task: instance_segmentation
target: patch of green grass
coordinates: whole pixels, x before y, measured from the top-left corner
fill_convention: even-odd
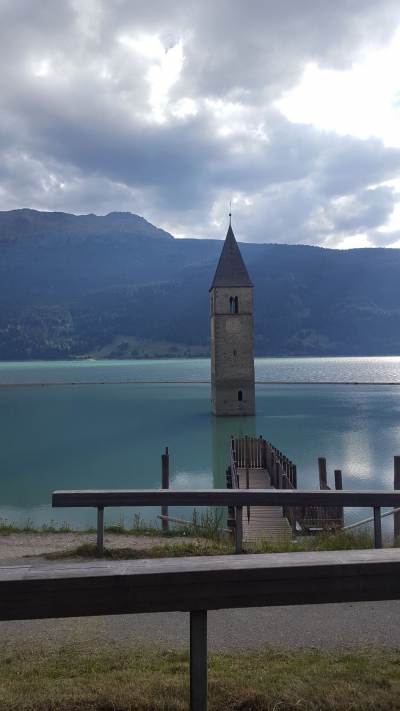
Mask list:
[[[189,684],[189,661],[187,652],[173,651],[159,652],[142,648],[81,651],[72,646],[53,652],[26,647],[0,653],[0,711],[177,711],[188,710]],[[257,652],[215,653],[209,654],[209,711],[349,711],[392,711],[399,707],[400,689],[400,652],[377,649],[323,652],[315,650],[304,650],[291,652],[266,649]]]
[[[200,514],[196,509],[193,511],[191,524],[186,526],[180,526],[179,533],[183,535],[199,537],[214,540],[219,542],[226,537],[224,533],[225,518],[222,510],[210,509],[201,510]]]
[[[229,553],[233,553],[233,546],[223,543],[219,544],[214,541],[210,542],[203,540],[189,540],[182,543],[177,543],[161,545],[156,545],[144,548],[132,548],[128,547],[120,548],[105,548],[103,554],[99,555],[95,544],[83,544],[71,550],[61,551],[45,554],[45,558],[49,560],[55,560],[77,558],[103,558],[113,560],[128,560],[173,557],[213,555],[220,555]]]
[[[119,520],[105,526],[105,533],[121,535],[144,536],[160,536],[161,531],[154,526],[149,525],[142,517],[140,513],[136,513],[133,518],[131,527],[125,527],[124,516],[120,516]]]
[[[53,520],[38,527],[34,526],[33,522],[29,519],[22,525],[18,526],[14,523],[0,517],[0,535],[10,535],[16,533],[68,533],[72,532],[72,528],[68,522],[57,523]]]
[[[136,536],[146,535],[146,536],[171,538],[184,536],[198,538],[202,538],[219,540],[224,537],[223,527],[224,525],[224,516],[222,512],[211,509],[208,509],[199,511],[193,510],[192,519],[185,524],[178,524],[174,522],[170,522],[169,528],[164,531],[159,527],[154,525],[150,525],[138,514],[134,515],[131,527],[126,527],[122,515],[118,522],[105,526],[105,532],[111,534],[120,534]]]
[[[246,547],[248,552],[257,553],[273,553],[318,551],[341,550],[364,549],[374,548],[373,539],[367,532],[357,533],[342,531],[335,533],[321,533],[314,536],[300,538],[295,541],[291,540],[283,541],[270,542],[266,540],[260,542]]]
[[[48,560],[67,559],[79,557],[86,558],[104,558],[113,560],[158,558],[173,557],[234,554],[234,545],[232,540],[195,539],[189,540],[177,543],[169,543],[142,548],[105,548],[103,554],[99,555],[95,544],[85,544],[70,550],[54,552],[44,555]],[[247,544],[244,548],[243,553],[275,553],[309,551],[364,549],[374,547],[371,537],[365,534],[356,535],[343,532],[334,535],[323,534],[296,542],[288,541],[274,542],[262,541],[255,544]]]
[[[164,538],[187,537],[213,539],[218,541],[224,537],[221,531],[223,524],[223,514],[211,509],[199,512],[195,510],[192,516],[192,521],[185,525],[178,525],[170,524],[168,530],[164,531],[158,526],[149,524],[139,513],[135,513],[130,527],[125,525],[124,517],[120,516],[119,520],[105,526],[105,533],[110,534],[131,536],[166,537]],[[64,533],[91,534],[96,532],[96,528],[88,528],[81,530],[74,530],[68,522],[57,523],[53,520],[40,526],[35,526],[32,520],[28,519],[23,525],[18,525],[5,519],[0,518],[0,535],[8,535],[16,533]]]

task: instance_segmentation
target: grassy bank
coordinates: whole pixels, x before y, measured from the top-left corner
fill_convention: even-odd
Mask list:
[[[195,555],[225,555],[234,553],[234,545],[232,540],[221,538],[194,539],[189,537],[187,541],[176,543],[172,542],[154,545],[150,548],[141,549],[128,547],[120,548],[105,548],[103,554],[99,556],[95,544],[85,544],[72,549],[45,554],[45,557],[50,560],[81,558],[103,558],[115,560],[190,556]],[[309,551],[364,549],[373,548],[372,538],[367,534],[355,534],[342,532],[335,534],[322,534],[313,537],[300,539],[296,541],[286,540],[273,542],[265,541],[245,545],[243,553],[277,553]]]
[[[234,553],[234,544],[233,537],[221,531],[222,525],[221,518],[212,511],[206,511],[199,514],[194,513],[192,522],[185,526],[173,527],[165,531],[144,521],[139,514],[135,516],[130,527],[125,527],[123,519],[105,527],[105,549],[101,557],[114,560],[171,557],[198,555],[221,555]],[[300,538],[294,541],[289,537],[282,541],[267,540],[244,545],[243,553],[281,553],[288,552],[363,549],[373,548],[373,539],[368,532],[343,531],[332,534],[323,534]],[[96,529],[88,529],[75,532],[67,523],[57,524],[52,521],[40,527],[35,527],[28,521],[22,528],[0,518],[0,536],[5,537],[15,534],[37,534],[41,537],[50,534],[73,534],[73,544],[68,544],[68,535],[65,541],[66,548],[55,547],[54,551],[37,554],[51,560],[99,557],[94,541]],[[135,539],[135,543],[129,544],[129,538]],[[119,535],[124,547],[120,547]],[[149,545],[147,538],[153,539]],[[88,542],[88,534],[92,534]]]
[[[324,652],[314,651],[283,652],[266,649],[260,652],[243,652],[235,654],[219,653],[209,654],[209,711],[349,711],[377,709],[384,711],[399,708],[400,688],[400,652],[383,650]],[[181,711],[188,709],[188,655],[180,652],[156,652],[140,649],[85,653],[70,647],[54,653],[31,649],[2,653],[0,659],[0,709],[10,711],[83,711]]]
[[[211,509],[199,512],[193,511],[192,520],[187,522],[187,525],[170,525],[168,530],[162,530],[159,525],[152,525],[145,521],[140,514],[135,514],[132,519],[131,525],[126,525],[123,516],[117,521],[105,525],[104,532],[108,534],[131,536],[143,536],[171,538],[186,536],[220,540],[223,523],[223,516]],[[13,534],[32,533],[43,534],[72,533],[85,535],[96,533],[96,528],[75,529],[66,521],[59,523],[52,520],[39,526],[35,525],[32,520],[28,519],[21,525],[0,517],[0,535],[5,536]]]

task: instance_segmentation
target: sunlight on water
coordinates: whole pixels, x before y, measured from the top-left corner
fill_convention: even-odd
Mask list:
[[[94,360],[8,363],[0,361],[0,384],[59,383],[71,383],[94,382],[100,383],[135,382],[208,382],[210,378],[210,360],[205,359],[135,360],[128,361],[110,360],[98,361]],[[256,380],[260,382],[357,382],[400,383],[400,357],[343,357],[317,358],[255,358]]]

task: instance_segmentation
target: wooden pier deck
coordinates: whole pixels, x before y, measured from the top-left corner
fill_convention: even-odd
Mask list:
[[[284,515],[282,507],[268,507],[252,506],[250,509],[250,521],[248,518],[248,511],[246,506],[242,510],[242,520],[243,542],[259,542],[262,540],[267,540],[273,542],[284,541],[290,539],[291,533],[291,527],[287,519]],[[247,488],[256,489],[272,488],[270,476],[266,468],[252,468],[248,470],[248,488],[247,485],[247,468],[236,468],[238,488],[243,489]]]
[[[297,476],[295,465],[265,440],[261,437],[243,437],[236,439],[232,438],[231,447],[230,481],[233,488],[247,489],[296,488]],[[272,542],[284,541],[290,538],[295,523],[293,511],[279,507],[269,507],[254,506],[242,508],[242,542],[259,542],[263,540],[268,540]]]
[[[263,507],[254,506],[243,508],[240,524],[237,519],[238,511],[230,513],[232,525],[240,529],[239,536],[243,542],[258,542],[262,540],[284,540],[292,536],[296,537],[298,530],[306,534],[318,531],[335,531],[343,529],[343,506],[307,506]],[[243,489],[297,489],[297,467],[283,453],[263,438],[246,436],[231,439],[230,465],[227,482],[228,487]],[[325,458],[319,458],[320,488],[328,491]],[[342,489],[341,470],[335,470],[335,489]]]

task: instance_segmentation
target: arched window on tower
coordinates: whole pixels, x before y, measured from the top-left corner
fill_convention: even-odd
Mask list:
[[[238,393],[238,401],[241,402],[243,401],[243,394],[242,390],[239,390]]]
[[[239,311],[238,297],[234,297],[230,297],[229,300],[229,313],[233,314],[237,314]]]

